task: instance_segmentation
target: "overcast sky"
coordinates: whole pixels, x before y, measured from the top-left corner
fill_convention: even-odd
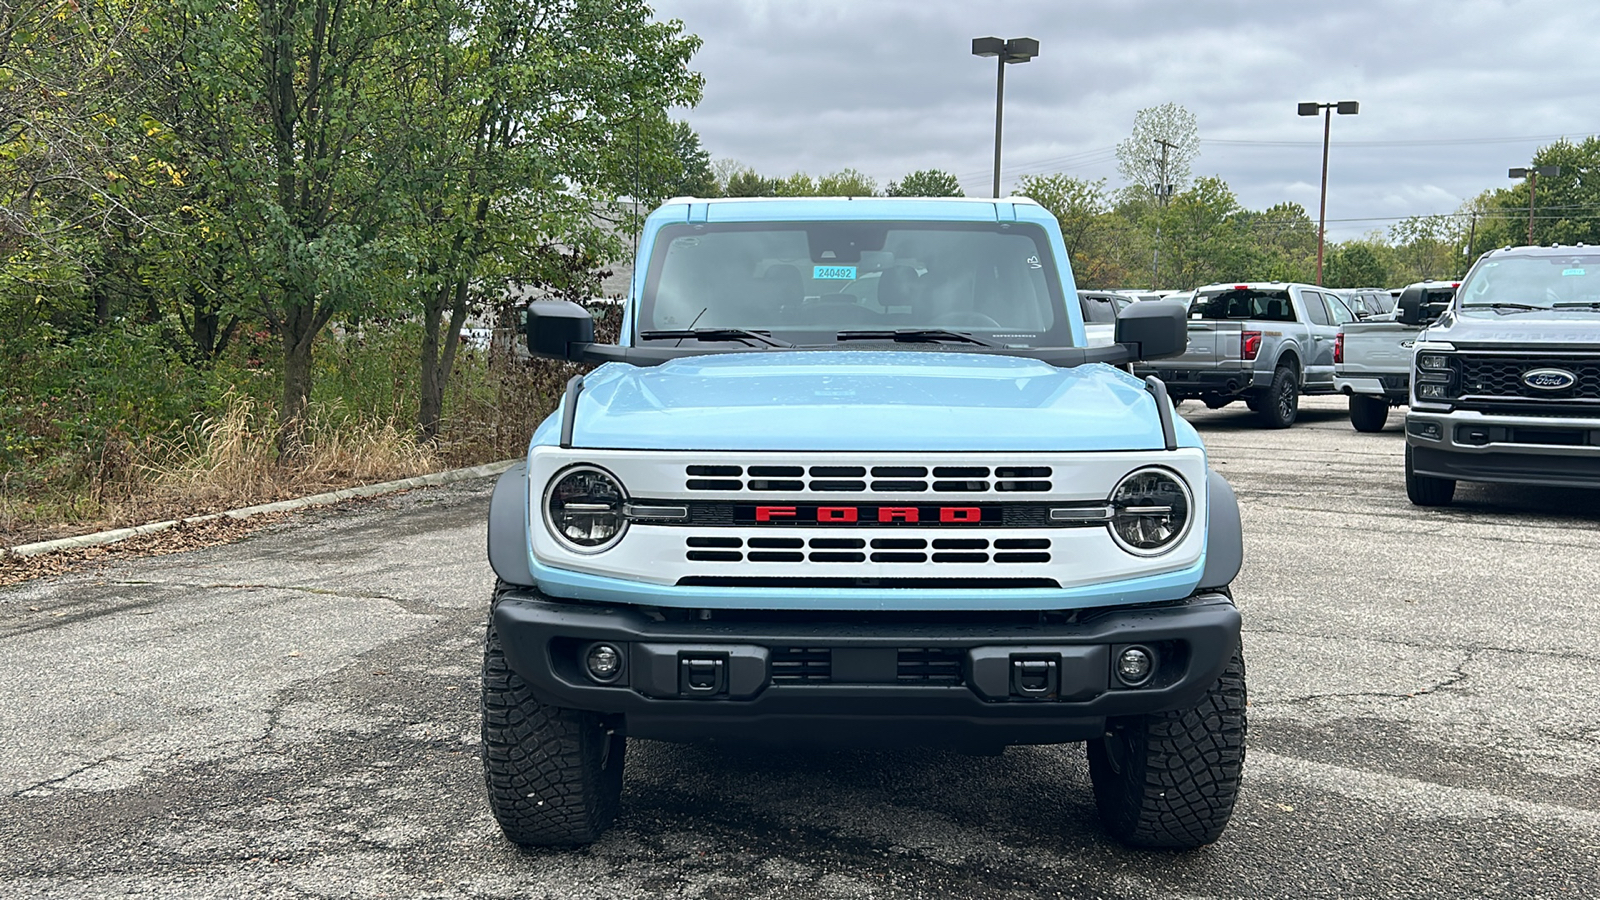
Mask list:
[[[1600,130],[1600,5],[1592,0],[1339,0],[1335,2],[1232,0],[1114,0],[1092,3],[1057,0],[655,0],[658,16],[679,19],[705,42],[693,64],[707,79],[702,105],[679,114],[695,127],[712,156],[734,158],[769,176],[860,169],[884,184],[911,171],[933,167],[957,174],[968,196],[988,196],[992,168],[995,62],[970,56],[970,38],[1029,36],[1041,41],[1040,58],[1007,68],[1003,191],[1024,173],[1062,172],[1121,184],[1111,148],[1129,134],[1138,109],[1176,101],[1197,115],[1202,143],[1194,174],[1222,176],[1250,209],[1293,200],[1317,216],[1322,121],[1295,115],[1297,101],[1357,100],[1361,114],[1334,118],[1329,181],[1329,238],[1354,237],[1408,215],[1446,213],[1486,187],[1507,185],[1506,168],[1527,163],[1536,147],[1563,135],[1579,139]]]

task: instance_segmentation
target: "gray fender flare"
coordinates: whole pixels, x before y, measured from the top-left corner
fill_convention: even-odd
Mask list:
[[[487,549],[490,565],[500,579],[511,584],[523,586],[535,586],[529,565],[527,529],[527,468],[524,460],[500,475],[491,499],[487,531]]]
[[[1213,469],[1208,469],[1208,491],[1209,495],[1207,533],[1206,563],[1198,587],[1203,588],[1218,588],[1228,586],[1241,570],[1243,559],[1242,528],[1236,496],[1228,482]]]

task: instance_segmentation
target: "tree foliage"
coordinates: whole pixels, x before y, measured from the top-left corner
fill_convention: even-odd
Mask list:
[[[938,169],[928,169],[910,173],[898,181],[890,181],[885,191],[886,196],[895,197],[963,197],[964,193],[957,178],[952,174]]]
[[[1118,170],[1131,188],[1147,199],[1158,197],[1163,180],[1163,140],[1172,146],[1167,147],[1164,183],[1176,191],[1184,189],[1190,181],[1192,161],[1199,151],[1197,118],[1180,104],[1170,102],[1159,106],[1142,109],[1136,114],[1132,134],[1117,145]]]

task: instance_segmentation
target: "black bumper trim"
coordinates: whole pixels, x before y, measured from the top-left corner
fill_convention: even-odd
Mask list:
[[[1135,377],[1156,377],[1163,382],[1170,397],[1181,399],[1191,399],[1206,396],[1218,396],[1235,397],[1244,395],[1254,388],[1254,370],[1221,371],[1204,369],[1168,369],[1135,367]]]
[[[544,703],[620,716],[623,732],[631,736],[680,741],[715,739],[846,744],[935,744],[985,747],[1084,740],[1100,733],[1107,717],[1157,712],[1192,705],[1216,681],[1238,644],[1240,613],[1225,594],[1206,592],[1178,604],[1092,611],[1075,623],[889,622],[851,622],[845,613],[835,621],[742,621],[722,611],[708,621],[661,622],[636,608],[555,602],[531,590],[504,593],[491,613],[506,659]],[[853,683],[774,683],[767,667],[775,649],[819,646],[855,654],[909,647],[960,651],[966,660],[960,684]],[[1158,676],[1149,687],[1119,688],[1110,671],[1113,649],[1130,644],[1167,648]],[[1013,665],[1013,658],[1056,660],[1060,674],[1045,700],[1007,692],[1006,676],[997,674]],[[595,642],[613,643],[624,650],[629,668],[615,684],[599,685],[582,675],[578,653]],[[730,673],[729,682],[704,695],[676,689],[679,667],[719,662]]]
[[[1412,467],[1417,474],[1456,480],[1565,487],[1600,488],[1600,454],[1576,455],[1506,451],[1472,452],[1452,452],[1407,435],[1412,447]]]

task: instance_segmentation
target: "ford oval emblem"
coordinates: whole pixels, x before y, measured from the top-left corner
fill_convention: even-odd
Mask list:
[[[1522,382],[1529,387],[1537,390],[1554,391],[1564,390],[1573,387],[1577,381],[1577,376],[1573,373],[1566,370],[1554,368],[1541,368],[1527,371],[1522,376]]]

